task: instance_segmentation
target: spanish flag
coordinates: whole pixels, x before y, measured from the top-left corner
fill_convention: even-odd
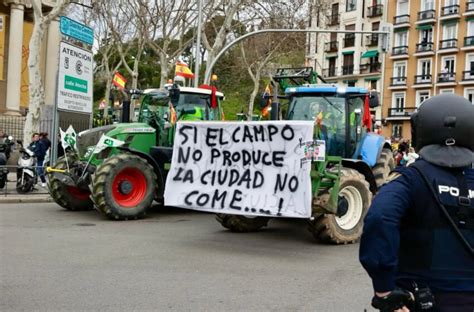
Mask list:
[[[180,62],[178,61],[176,64],[175,71],[175,75],[177,76],[181,76],[187,78],[194,78],[194,75],[186,63]]]
[[[112,82],[115,86],[122,90],[125,89],[125,85],[127,81],[127,79],[119,73],[117,71],[114,75]]]

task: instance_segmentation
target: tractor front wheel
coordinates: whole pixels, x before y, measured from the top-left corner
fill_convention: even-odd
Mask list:
[[[128,154],[120,154],[107,158],[97,169],[92,180],[92,196],[97,209],[111,219],[118,220],[123,220],[136,219],[144,217],[147,210],[151,205],[155,196],[156,188],[156,177],[153,167],[145,160],[137,156]]]
[[[217,214],[216,217],[217,221],[224,227],[234,232],[244,233],[245,232],[253,232],[258,230],[267,225],[270,219],[266,217],[255,217],[236,215],[221,214]]]
[[[341,170],[339,191],[338,216],[331,214],[320,214],[310,221],[310,231],[316,239],[327,243],[340,244],[354,243],[359,239],[362,233],[363,225],[363,220],[367,212],[372,199],[372,194],[369,188],[369,184],[365,179],[363,175],[353,169],[343,168]]]
[[[49,177],[49,191],[51,196],[56,203],[67,210],[76,211],[89,210],[93,208],[93,204],[90,198],[90,191],[82,189],[72,186],[68,186],[54,176],[52,173]],[[58,159],[54,168],[57,169],[67,169],[67,164],[64,156]],[[70,167],[77,159],[73,156],[68,156],[68,163]]]

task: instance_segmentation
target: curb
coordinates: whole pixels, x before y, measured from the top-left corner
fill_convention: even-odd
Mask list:
[[[17,197],[9,197],[7,194],[6,198],[4,195],[4,197],[0,196],[0,204],[9,203],[42,203],[53,202],[53,199],[49,196],[31,196],[23,198]]]

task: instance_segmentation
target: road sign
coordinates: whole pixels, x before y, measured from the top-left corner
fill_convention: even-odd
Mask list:
[[[65,35],[76,39],[86,43],[92,46],[94,41],[93,29],[89,27],[64,16],[60,16],[60,29],[61,33]]]
[[[93,60],[92,53],[74,46],[65,42],[61,42],[60,49],[59,72],[57,93],[57,107],[60,109],[83,113],[92,113],[93,95],[92,91],[93,87]]]

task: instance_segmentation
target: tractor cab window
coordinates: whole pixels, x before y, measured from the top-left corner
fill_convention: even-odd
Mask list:
[[[205,116],[209,114],[210,100],[210,95],[204,94],[197,94],[183,93],[183,91],[180,95],[178,104],[176,106],[176,110],[178,114],[182,120],[204,120],[209,119],[209,116]]]
[[[362,120],[364,105],[364,97],[358,96],[356,97],[349,97],[347,103],[348,101],[349,127],[349,143],[347,157],[351,157],[356,151],[356,148],[358,143],[365,133],[366,129],[362,127]]]
[[[148,122],[154,119],[159,118],[168,110],[169,104],[169,99],[168,92],[165,91],[161,92],[146,94],[143,97],[140,106],[139,122]]]
[[[345,122],[346,118],[345,109],[345,98],[332,95],[326,95],[318,93],[313,95],[304,94],[295,96],[290,100],[287,119],[290,120],[312,120],[315,124],[315,138],[326,140],[326,146],[328,155],[342,155],[345,148]]]

